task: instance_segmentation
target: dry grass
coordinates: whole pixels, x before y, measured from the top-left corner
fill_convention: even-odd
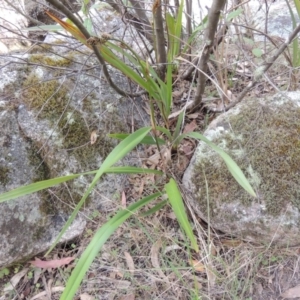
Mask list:
[[[266,249],[229,238],[219,233],[213,232],[208,236],[209,230],[196,221],[195,231],[202,249],[198,255],[190,250],[188,243],[183,236],[170,208],[166,207],[153,216],[144,218],[137,215],[133,217],[119,229],[105,245],[92,265],[78,293],[78,300],[83,294],[95,297],[86,299],[206,299],[278,299],[281,293],[299,282],[299,249],[295,248],[285,249]],[[2,284],[7,283],[15,269],[19,274],[23,269],[27,270],[26,274],[18,283],[15,290],[0,299],[27,299],[31,299],[35,295],[40,294],[39,299],[59,299],[59,293],[51,292],[52,287],[63,287],[76,261],[68,267],[43,271],[31,268],[28,263],[10,269],[11,274],[2,278]],[[98,215],[93,219],[97,224],[91,222],[82,237],[70,244],[58,247],[52,254],[50,259],[73,256],[78,258],[91,238],[91,233],[104,223],[107,217]]]
[[[148,217],[142,217],[138,214],[120,227],[105,245],[92,265],[78,293],[77,299],[87,300],[92,299],[118,299],[122,300],[139,299],[181,299],[212,299],[216,300],[247,299],[252,300],[279,299],[282,292],[298,284],[300,280],[299,263],[300,248],[279,249],[259,247],[231,238],[222,233],[214,231],[193,214],[193,208],[187,205],[201,251],[199,254],[193,252],[185,239],[169,206]],[[247,84],[255,68],[262,60],[253,55],[250,48],[238,37],[229,33],[227,42],[221,45],[211,64],[211,77],[218,82],[218,86],[208,83],[206,90],[206,97],[217,97],[217,100],[211,101],[207,105],[211,110],[218,109],[224,99],[223,95],[237,95]],[[0,296],[0,300],[25,299],[34,299],[35,295],[42,293],[37,299],[59,299],[59,293],[53,292],[52,287],[63,287],[76,261],[65,268],[42,271],[30,267],[28,262],[8,268],[8,275],[0,274],[1,290],[9,283],[13,276],[25,270],[24,276],[19,279],[14,289],[5,295]],[[275,93],[278,89],[287,91],[291,86],[295,89],[300,87],[296,74],[282,57],[250,94],[254,96]],[[91,239],[92,233],[109,219],[109,212],[104,214],[94,211],[90,216],[91,220],[82,236],[66,245],[57,246],[50,259],[73,256],[78,258]],[[136,176],[128,187],[127,202],[134,201],[140,192],[134,185],[137,181],[140,187],[141,178]],[[266,58],[276,47],[268,43]],[[199,116],[201,127],[205,125],[206,115]],[[189,94],[186,84],[177,84],[186,88],[185,92]],[[207,117],[210,121],[215,116],[211,113]],[[116,209],[121,206],[120,202],[116,204]],[[149,192],[146,187],[144,193]],[[177,109],[183,104],[179,103]],[[259,44],[254,46],[264,46]]]

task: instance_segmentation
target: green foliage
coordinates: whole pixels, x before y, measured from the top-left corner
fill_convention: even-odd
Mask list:
[[[41,181],[17,188],[8,192],[0,194],[0,203],[11,200],[42,190],[46,189],[79,177],[80,176],[85,175],[96,174],[97,170],[94,171],[86,172],[85,173],[73,174],[61,177],[57,177],[52,179]],[[104,173],[127,174],[149,173],[156,174],[162,174],[162,172],[155,170],[141,168],[131,167],[109,167]]]
[[[79,260],[68,281],[65,289],[60,299],[63,300],[72,300],[81,283],[81,282],[89,267],[101,249],[104,244],[117,228],[121,225],[136,211],[152,201],[161,195],[161,193],[156,193],[146,197],[131,205],[125,210],[121,210],[98,230],[82,255]]]
[[[232,11],[227,15],[226,19],[227,21],[231,21],[235,18],[239,16],[243,11],[244,10],[240,7],[238,8],[237,9]]]
[[[298,38],[295,38],[292,43],[293,53],[292,62],[294,67],[296,68],[300,66],[300,47]],[[297,21],[289,1],[286,1],[286,3],[289,9],[290,15],[292,21],[293,29],[295,29],[297,25]],[[299,1],[295,0],[293,1],[297,11],[298,17],[299,19],[300,15],[300,5]]]
[[[184,5],[184,1],[182,0],[181,0],[180,5],[178,10],[178,14],[175,18],[169,13],[166,14],[166,22],[168,34],[168,63],[171,63],[180,52],[181,37],[182,31],[182,18]]]
[[[76,206],[73,212],[64,226],[60,233],[51,247],[48,251],[46,255],[50,253],[74,220],[83,204],[103,174],[114,164],[120,160],[132,150],[135,146],[139,144],[142,139],[150,132],[150,128],[142,128],[133,133],[117,145],[111,152],[104,161],[99,169],[96,173],[92,182],[85,193],[80,201]]]
[[[152,145],[156,145],[158,143],[160,145],[164,145],[165,143],[165,141],[163,139],[157,138],[156,139],[151,136],[146,136],[141,142],[141,144]],[[107,136],[114,138],[121,140],[122,140],[129,136],[129,134],[121,133],[117,134],[110,134]]]
[[[197,252],[199,252],[197,241],[194,235],[188,219],[182,199],[181,194],[174,179],[171,178],[169,182],[165,186],[165,187],[170,203],[178,221],[181,227],[188,237],[190,239],[192,248]]]
[[[4,268],[0,270],[0,279],[2,279],[4,277],[9,275],[10,274],[10,270],[8,268]]]
[[[255,192],[236,163],[222,150],[198,133],[180,134],[184,118],[183,111],[179,116],[174,133],[169,130],[169,117],[172,106],[173,73],[175,69],[175,60],[181,51],[182,18],[184,1],[181,0],[176,18],[170,14],[166,13],[166,21],[168,37],[168,64],[166,69],[165,80],[161,80],[154,67],[144,60],[127,45],[122,41],[115,40],[109,37],[96,43],[97,48],[105,61],[131,79],[148,93],[151,109],[152,128],[147,127],[139,129],[131,134],[111,134],[110,136],[122,141],[110,152],[98,170],[79,174],[72,174],[31,184],[0,195],[0,203],[25,195],[33,193],[76,178],[82,175],[94,174],[94,178],[55,241],[47,253],[51,252],[75,218],[87,198],[103,175],[110,172],[119,173],[147,173],[162,174],[158,171],[131,167],[111,167],[133,150],[139,143],[160,145],[167,144],[165,140],[156,137],[155,133],[159,131],[163,133],[170,144],[176,149],[181,141],[187,137],[199,139],[206,143],[222,157],[232,175],[243,188],[254,197]],[[91,264],[103,245],[115,231],[121,225],[136,211],[160,196],[165,195],[161,191],[142,199],[131,205],[125,210],[121,210],[97,231],[76,265],[68,281],[65,289],[61,297],[62,300],[72,300]],[[58,92],[57,82],[37,83],[38,79],[30,76],[24,84],[28,98],[32,106],[44,113],[50,113],[59,108],[62,115],[68,100],[66,89],[60,87]],[[151,215],[169,202],[183,231],[189,239],[192,249],[198,252],[199,248],[187,216],[181,195],[175,180],[172,177],[164,187],[168,200],[163,200],[142,215]],[[52,18],[68,31],[83,44],[90,48],[92,48],[81,31],[69,20],[65,22],[50,14]],[[156,126],[155,121],[155,112],[153,102],[157,106],[164,121],[164,126]],[[88,16],[83,23],[88,32],[92,32],[92,25]],[[205,18],[201,24],[196,28],[191,38],[195,36],[200,29],[204,28],[208,18]],[[87,16],[89,0],[84,0],[81,11]],[[34,57],[44,64],[51,65],[52,61],[47,58]],[[67,132],[77,136],[77,132],[68,127]],[[40,103],[41,98],[48,99],[46,105]],[[61,105],[56,97],[63,100],[65,105]],[[41,92],[36,89],[36,84],[40,84]],[[67,115],[61,118],[68,124]],[[153,129],[154,137],[148,135]],[[123,58],[132,64],[130,67]],[[64,145],[69,148],[77,145]]]
[[[263,52],[260,48],[256,48],[252,49],[252,51],[253,55],[259,58],[262,56]]]

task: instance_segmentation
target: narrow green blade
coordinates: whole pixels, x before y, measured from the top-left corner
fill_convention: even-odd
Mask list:
[[[169,182],[165,185],[165,189],[167,193],[170,203],[175,214],[178,222],[185,233],[190,240],[192,248],[197,252],[199,252],[197,241],[194,235],[186,213],[184,205],[182,199],[181,194],[174,179],[172,177]]]
[[[64,226],[53,244],[46,254],[47,255],[50,253],[74,220],[80,209],[89,195],[96,184],[102,175],[114,164],[121,159],[126,155],[150,132],[151,128],[150,127],[146,127],[138,130],[133,133],[125,139],[118,144],[110,153],[100,167],[95,176],[92,182],[80,201],[76,206],[73,212]]]
[[[256,194],[249,182],[246,178],[242,171],[236,163],[228,154],[206,138],[206,137],[198,133],[194,132],[180,136],[183,137],[190,137],[201,140],[203,141],[219,154],[223,159],[226,164],[229,171],[235,179],[239,184],[242,187],[251,195],[256,198]]]
[[[161,195],[161,193],[156,193],[142,199],[135,203],[129,206],[126,210],[122,210],[118,212],[115,216],[106,223],[98,230],[80,258],[68,281],[65,289],[63,293],[60,298],[60,300],[73,300],[74,296],[80,285],[85,275],[93,261],[98,254],[104,244],[117,228],[125,222],[134,212],[150,202]]]

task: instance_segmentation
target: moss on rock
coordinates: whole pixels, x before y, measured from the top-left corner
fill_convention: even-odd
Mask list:
[[[277,217],[285,208],[288,202],[300,210],[300,193],[299,189],[300,181],[299,171],[300,161],[300,124],[299,120],[300,110],[299,106],[291,102],[287,102],[281,105],[263,105],[258,101],[248,106],[244,105],[243,110],[229,118],[229,122],[222,124],[225,129],[232,128],[212,141],[223,148],[235,160],[257,192],[259,199],[254,199],[239,186],[227,169],[226,165],[218,156],[209,154],[214,150],[206,148],[205,153],[199,155],[199,162],[195,167],[192,181],[198,193],[197,198],[203,211],[207,216],[207,192],[205,187],[207,182],[211,216],[218,215],[219,203],[228,203],[238,201],[247,207],[255,201],[265,205],[266,213]]]
[[[30,74],[24,82],[23,86],[25,89],[23,93],[23,102],[31,108],[38,112],[40,118],[46,118],[52,120],[57,118],[61,114],[62,114],[68,104],[69,100],[68,91],[66,87],[62,85],[55,79],[47,81],[42,81],[39,77],[34,74]]]
[[[9,168],[5,166],[1,166],[0,164],[0,184],[4,186],[9,182]]]
[[[52,45],[43,43],[40,44],[34,45],[33,45],[28,52],[28,53],[32,54],[41,53],[46,53],[51,51],[52,50]]]
[[[62,84],[56,79],[51,79],[43,82],[40,77],[33,73],[25,80],[23,86],[25,89],[23,93],[23,101],[33,112],[37,113],[37,118],[49,120],[61,134],[61,142],[56,143],[57,151],[68,151],[69,155],[74,157],[80,166],[79,172],[87,171],[99,168],[100,163],[111,151],[115,145],[114,141],[106,137],[106,133],[99,133],[95,143],[91,145],[90,140],[91,132],[98,129],[93,124],[98,123],[93,112],[92,95],[84,99],[80,109],[79,107],[74,108],[68,92],[70,88],[66,83]],[[68,212],[81,200],[84,187],[78,187],[76,182],[68,182],[62,187],[55,187],[51,189],[51,193],[44,191],[39,194],[43,200],[40,206],[40,210],[46,215],[56,214],[62,211]],[[49,175],[54,176],[66,170],[68,163],[64,161],[63,163],[53,162],[56,166],[55,172],[52,173],[50,164],[48,160],[49,168]],[[42,156],[47,154],[48,150],[43,149]],[[39,177],[39,180],[48,179]],[[113,121],[109,118],[108,121]]]
[[[30,55],[28,61],[31,63],[41,64],[43,65],[59,67],[65,67],[69,66],[72,62],[73,57],[74,59],[74,53],[73,55],[71,51],[67,57],[62,57],[54,55],[38,54],[34,54]]]
[[[99,134],[99,135],[96,141],[93,145],[90,144],[90,140],[91,130],[87,127],[87,122],[79,112],[75,110],[72,111],[68,111],[64,114],[59,123],[59,127],[63,135],[63,147],[69,151],[69,153],[74,155],[76,159],[80,162],[83,168],[87,170],[97,168],[100,166],[96,163],[99,162],[99,158],[104,158],[110,153],[115,144],[104,135]]]

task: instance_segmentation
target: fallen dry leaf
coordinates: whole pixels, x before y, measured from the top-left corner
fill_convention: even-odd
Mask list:
[[[151,258],[151,262],[153,266],[156,270],[160,276],[160,277],[164,279],[168,282],[169,281],[167,277],[162,271],[160,267],[159,260],[159,253],[162,243],[163,242],[159,239],[152,245],[151,249],[150,253],[151,252],[150,256]]]
[[[41,300],[42,298],[43,297],[47,295],[46,291],[44,291],[40,293],[29,299],[32,300]],[[64,289],[64,287],[60,286],[56,286],[58,287],[52,287],[51,290],[52,293],[58,292],[62,292]]]
[[[199,115],[199,113],[191,113],[193,114],[189,114],[186,116],[190,119],[196,119]]]
[[[129,271],[133,274],[135,269],[134,262],[132,257],[128,252],[124,252],[125,257]]]
[[[180,245],[175,244],[174,245],[168,246],[164,249],[164,254],[168,253],[168,252],[180,249],[182,249],[182,247],[178,246]]]
[[[151,169],[154,169],[158,164],[161,158],[161,156],[158,150],[156,150],[156,152],[148,158],[147,159],[147,163],[151,164],[151,166],[152,164]]]
[[[201,272],[205,272],[205,266],[199,261],[191,259],[190,261],[190,265],[195,269],[195,271]]]
[[[181,112],[186,110],[188,108],[192,106],[193,102],[191,99],[190,101],[188,101],[184,107],[178,111],[175,112],[170,114],[168,117],[168,119],[171,119],[177,117]]]
[[[85,293],[80,295],[80,300],[92,300],[96,299],[92,296]]]
[[[76,258],[72,257],[65,257],[65,258],[53,260],[47,261],[43,261],[36,257],[34,261],[30,261],[31,264],[36,267],[45,269],[52,268],[58,268],[68,264],[74,260]]]
[[[124,277],[124,272],[120,269],[122,268],[116,268],[111,272],[109,273],[109,277],[112,279],[118,279],[116,280],[120,279]]]
[[[194,149],[194,147],[192,143],[184,143],[180,148],[181,151],[187,156],[191,155],[193,153]]]
[[[47,284],[46,278],[44,272],[42,275],[42,279],[43,285],[45,289],[46,294],[48,299],[52,299],[52,293],[51,289],[52,283],[52,279],[49,280]]]
[[[182,90],[176,90],[172,92],[172,96],[173,98],[177,98],[177,99],[181,98],[184,92],[184,89],[180,89]]]
[[[174,212],[172,210],[171,212],[166,214],[167,217],[172,220],[176,220],[177,218]]]
[[[121,201],[121,205],[124,210],[126,207],[126,196],[124,191],[122,191]]]
[[[298,285],[294,287],[289,289],[280,295],[280,296],[284,298],[291,299],[295,298],[300,297],[300,285]]]
[[[7,292],[15,289],[15,288],[19,282],[27,273],[29,269],[30,268],[26,268],[16,274],[10,279],[10,283],[4,288],[4,292]]]
[[[27,285],[24,289],[22,293],[22,296],[26,297],[30,294],[31,290],[31,288],[29,284],[27,284]]]
[[[135,295],[133,294],[128,294],[130,295],[125,295],[119,298],[119,300],[135,300]]]
[[[220,241],[222,244],[223,245],[228,247],[233,248],[240,246],[243,242],[241,240],[233,239],[220,239]]]
[[[193,132],[197,127],[196,121],[195,118],[192,122],[186,125],[183,131],[184,134],[187,133]]]
[[[98,136],[96,131],[92,131],[90,137],[90,141],[92,146],[97,140],[97,138]]]
[[[39,268],[38,268],[34,270],[34,279],[33,283],[36,284],[41,277],[41,274],[45,271]]]
[[[162,155],[164,159],[163,158],[163,162],[165,166],[166,167],[171,161],[171,149],[170,149],[166,147],[163,151],[162,154]]]

